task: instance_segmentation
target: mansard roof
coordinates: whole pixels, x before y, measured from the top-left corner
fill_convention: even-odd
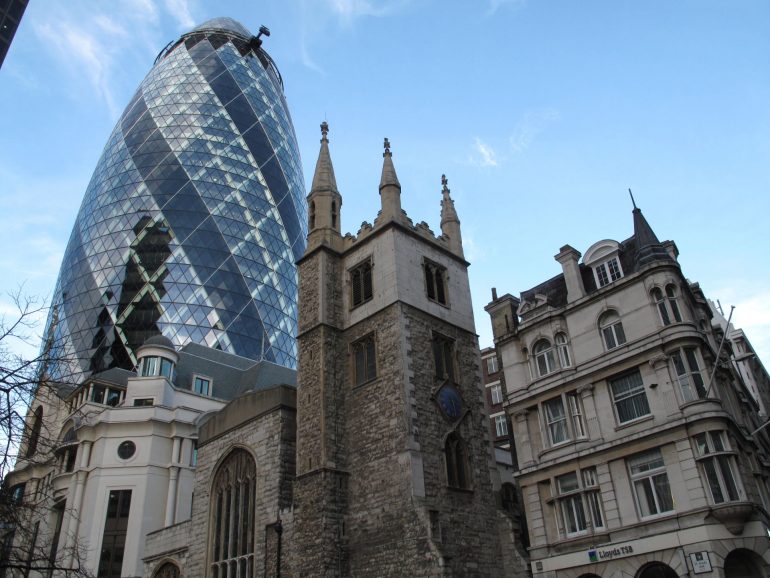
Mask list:
[[[651,228],[638,209],[634,209],[635,234],[618,244],[617,255],[622,270],[625,276],[632,274],[653,261],[674,261],[668,252],[658,240]],[[563,272],[536,286],[521,293],[521,304],[528,302],[534,303],[536,295],[542,295],[546,297],[547,304],[556,308],[564,307],[567,303],[567,287]],[[581,262],[579,269],[586,295],[596,292],[598,288],[591,266]],[[640,216],[642,223],[638,220]]]

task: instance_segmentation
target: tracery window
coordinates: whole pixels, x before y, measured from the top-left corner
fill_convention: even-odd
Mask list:
[[[453,432],[446,438],[445,451],[447,474],[447,482],[450,487],[460,489],[470,489],[470,470],[468,462],[468,456],[466,444],[457,433]]]
[[[352,348],[354,360],[354,381],[355,385],[361,385],[376,378],[376,359],[374,334],[370,334],[365,337],[352,344]]]
[[[430,261],[425,260],[423,265],[427,295],[429,299],[443,305],[447,305],[446,276],[446,268]]]
[[[355,267],[350,272],[350,274],[353,308],[372,299],[373,295],[372,274],[372,261],[368,259]]]
[[[210,576],[214,578],[227,578],[239,576],[254,576],[255,526],[254,514],[255,510],[254,502],[256,477],[256,465],[252,456],[245,450],[238,448],[231,451],[219,467],[214,477],[211,494],[211,501],[209,549],[212,562]]]

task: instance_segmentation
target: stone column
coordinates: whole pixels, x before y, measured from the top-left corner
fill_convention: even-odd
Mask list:
[[[88,441],[83,441],[80,446],[82,450],[80,457],[80,462],[74,475],[75,479],[75,485],[73,499],[70,508],[70,513],[64,540],[65,562],[65,567],[71,567],[77,548],[77,541],[79,530],[79,517],[82,506],[84,488],[88,473],[87,470],[90,459],[92,442]]]
[[[174,437],[172,446],[170,474],[168,486],[165,519],[165,527],[172,526],[175,522],[176,505],[179,469],[178,460],[181,441],[180,437]]]

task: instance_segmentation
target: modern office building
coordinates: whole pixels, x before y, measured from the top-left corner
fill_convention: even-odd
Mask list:
[[[110,137],[90,181],[65,253],[55,291],[46,336],[54,358],[71,363],[66,369],[61,362],[48,371],[58,377],[68,370],[79,376],[117,367],[129,370],[136,366],[136,348],[153,335],[162,334],[178,347],[193,342],[255,360],[265,360],[289,367],[296,366],[297,279],[295,262],[305,249],[307,225],[305,192],[298,149],[278,70],[262,45],[263,27],[257,37],[231,18],[217,18],[200,25],[165,48],[127,106]]]
[[[27,5],[27,0],[0,0],[0,68],[4,61]]]
[[[581,262],[581,253],[566,244],[554,258],[562,265],[562,273],[516,296],[494,294],[488,308],[507,387],[505,409],[511,417],[519,467],[516,477],[522,490],[530,539],[531,568],[535,578],[595,578],[599,577],[674,578],[680,576],[734,578],[770,576],[770,550],[767,483],[770,472],[770,445],[764,415],[737,367],[732,342],[721,338],[728,328],[714,321],[709,303],[698,285],[687,280],[680,267],[676,245],[672,241],[660,242],[639,209],[633,209],[634,235],[624,241],[602,240],[589,247]]]

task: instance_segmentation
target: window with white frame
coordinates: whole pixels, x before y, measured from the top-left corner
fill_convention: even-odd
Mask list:
[[[549,341],[545,339],[541,339],[534,344],[533,351],[538,372],[538,375],[542,377],[556,370],[557,368],[555,360],[553,347]]]
[[[556,478],[557,500],[557,505],[564,532],[568,538],[588,532],[592,529],[602,529],[604,524],[596,472],[596,468],[587,468],[578,472],[572,472]]]
[[[616,311],[611,310],[606,312],[600,317],[599,324],[600,329],[605,346],[608,351],[626,343],[626,338],[620,317]]]
[[[504,415],[499,415],[494,417],[495,423],[496,433],[497,437],[502,437],[508,435],[508,429],[506,416]]]
[[[487,369],[487,374],[493,374],[498,372],[498,363],[496,355],[486,359]]]
[[[687,348],[683,348],[672,353],[671,358],[675,375],[685,402],[705,398],[707,393],[701,371],[696,348],[691,347]]]
[[[565,333],[557,333],[555,336],[555,341],[558,353],[559,361],[562,368],[571,367],[572,364],[569,349],[568,340]]]
[[[598,287],[603,287],[621,278],[623,274],[619,261],[616,256],[609,259],[597,265],[594,265],[594,271],[595,277]]]
[[[720,431],[708,431],[694,436],[697,458],[698,463],[705,478],[712,498],[715,504],[731,501],[741,500],[738,482],[735,473],[734,454],[726,443],[724,433]]]
[[[567,441],[587,437],[585,423],[581,405],[576,392],[572,392],[543,402],[543,412],[549,443],[552,447]]]
[[[636,369],[635,371],[613,379],[608,380],[617,417],[619,423],[626,423],[651,414],[650,409],[644,388],[644,384],[640,372]]]
[[[503,402],[503,397],[501,384],[498,384],[491,387],[490,389],[492,404],[495,405],[499,404]]]
[[[659,449],[654,449],[629,458],[628,465],[639,511],[641,517],[649,517],[674,510],[672,495],[663,457]]]

